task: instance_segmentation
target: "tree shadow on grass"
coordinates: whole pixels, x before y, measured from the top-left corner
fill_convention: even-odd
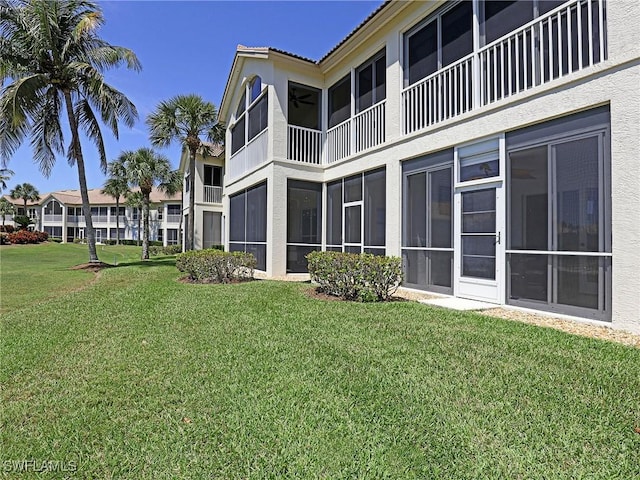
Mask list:
[[[152,258],[148,260],[126,261],[118,262],[118,264],[111,267],[115,268],[129,266],[153,267],[164,266],[175,266],[175,256],[169,256],[171,257]]]

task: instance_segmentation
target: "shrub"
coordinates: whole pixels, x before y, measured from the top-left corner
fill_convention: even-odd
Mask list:
[[[176,261],[176,267],[182,272],[188,273],[191,280],[202,283],[228,283],[232,281],[242,281],[252,279],[257,262],[253,254],[242,252],[225,252],[215,249],[205,249],[207,250],[189,251],[178,255]]]
[[[4,232],[0,232],[0,245],[5,245],[9,244],[8,236],[9,234]]]
[[[0,232],[11,233],[13,233],[15,230],[14,226],[10,225],[0,225]]]
[[[14,216],[14,223],[17,224],[19,229],[25,229],[30,225],[34,223],[31,218],[25,215],[18,215]]]
[[[48,233],[44,232],[24,230],[20,230],[6,235],[9,243],[14,244],[32,244],[39,243],[47,241],[49,237]]]
[[[149,251],[150,256],[168,255],[166,256],[172,255],[176,255],[182,252],[182,247],[179,245],[169,245],[165,247],[161,246],[150,246]]]
[[[394,257],[375,256],[371,254],[356,254],[336,252],[322,252],[317,251],[307,254],[308,266],[312,281],[317,282],[323,292],[348,300],[357,300],[365,302],[389,300],[399,286],[402,279],[401,258]]]

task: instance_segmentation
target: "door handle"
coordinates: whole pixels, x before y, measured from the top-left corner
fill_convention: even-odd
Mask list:
[[[494,245],[499,244],[501,244],[501,232],[497,232],[496,239],[494,243]]]

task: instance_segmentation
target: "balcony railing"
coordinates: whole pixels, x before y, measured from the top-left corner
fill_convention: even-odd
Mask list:
[[[108,223],[108,216],[104,215],[92,215],[92,222],[95,223]]]
[[[322,148],[323,138],[322,131],[292,125],[288,125],[288,148],[287,159],[314,164],[321,164],[322,160]]]
[[[63,218],[63,214],[45,214],[43,218],[44,222],[62,222]]]
[[[261,164],[266,160],[267,156],[268,129],[264,129],[260,134],[255,137],[242,148],[232,155],[229,162],[229,177],[232,179],[238,178],[243,174]]]
[[[355,135],[355,149],[356,153],[376,146],[385,142],[385,108],[386,102],[382,101],[357,114],[353,119]]]
[[[222,187],[218,186],[211,186],[205,185],[203,193],[203,201],[206,203],[222,203]]]
[[[351,154],[351,119],[349,119],[335,126],[327,131],[327,163],[332,163],[347,157]]]
[[[573,0],[542,16],[407,88],[402,93],[403,119],[403,133],[408,134],[543,84],[593,65],[606,59],[606,21],[605,0]]]
[[[180,223],[182,216],[181,214],[168,214],[166,217],[166,223]]]

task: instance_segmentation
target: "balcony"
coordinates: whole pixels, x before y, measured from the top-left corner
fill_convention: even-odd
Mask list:
[[[353,153],[357,153],[372,148],[385,142],[385,109],[386,101],[381,101],[354,116],[331,128],[327,131],[326,142],[323,142],[323,136],[321,131],[292,125],[288,125],[288,159],[296,161],[318,165],[323,164],[330,164],[348,157]],[[325,151],[323,156],[323,146]]]
[[[178,224],[180,223],[182,219],[182,215],[180,214],[168,214],[166,217],[166,223],[174,223]]]
[[[267,157],[268,129],[264,129],[260,134],[255,137],[230,157],[228,171],[230,180],[238,178],[249,171],[266,161]]]
[[[218,204],[222,203],[222,187],[218,186],[214,186],[204,185],[203,190],[203,201],[206,203],[216,203]]]
[[[46,222],[62,222],[63,218],[63,214],[44,214],[43,221]]]
[[[402,91],[403,133],[408,134],[550,82],[556,79],[587,68],[606,59],[606,23],[605,0],[573,0],[528,23],[505,36],[408,87]]]

